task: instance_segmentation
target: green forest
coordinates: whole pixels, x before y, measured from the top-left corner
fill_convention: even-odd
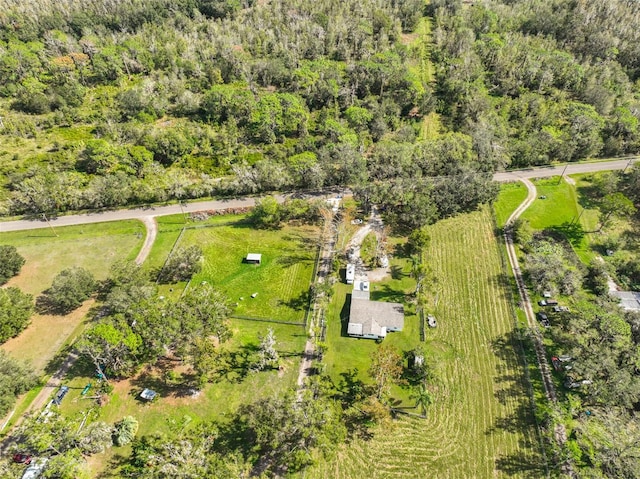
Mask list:
[[[630,157],[640,150],[640,2],[625,0],[127,0],[0,0],[0,217],[51,218],[63,213],[265,193],[351,189],[361,214],[377,204],[393,234],[415,241],[425,226],[494,201],[499,191],[494,172],[601,158]],[[640,321],[636,313],[625,313],[607,298],[609,272],[625,287],[639,288],[640,261],[630,253],[608,270],[597,261],[581,266],[572,249],[553,236],[520,221],[515,231],[528,281],[542,294],[550,288],[573,302],[573,312],[560,310],[544,340],[554,356],[556,377],[570,370],[577,381],[567,379],[557,407],[537,397],[535,374],[530,398],[548,477],[640,478],[639,425]],[[80,431],[75,422],[55,413],[50,421],[27,420],[19,431],[25,444],[36,453],[58,449],[47,477],[78,478],[85,457],[133,441],[117,472],[126,477],[294,477],[351,440],[371,437],[374,426],[390,424],[390,411],[381,400],[385,377],[376,396],[352,371],[337,386],[319,373],[305,396],[257,397],[228,416],[228,422],[170,423],[171,436],[146,434],[133,442],[139,424],[130,415],[111,426],[102,421],[82,432],[58,437],[56,430]],[[194,245],[167,262],[155,283],[130,265],[101,284],[78,269],[64,269],[37,306],[39,312],[72,311],[98,290],[103,322],[94,323],[74,346],[98,373],[127,378],[172,350],[199,373],[198,387],[214,381],[208,375],[222,356],[200,336],[231,344],[230,303],[203,282],[176,300],[154,301],[160,289],[193,277],[204,253]],[[596,181],[592,200],[612,223],[625,204],[636,221],[640,195],[640,167]],[[1,290],[0,342],[16,336],[29,325],[34,297],[9,286]],[[253,226],[272,228],[291,219],[320,221],[319,207],[287,202],[282,208],[268,195],[252,212]],[[10,411],[15,396],[29,390],[36,379],[2,352],[0,367],[7,374],[0,387],[0,412]],[[372,357],[370,374],[392,371],[399,382],[408,358],[380,347]],[[16,276],[26,261],[11,247],[2,247],[0,284]],[[253,347],[266,363],[275,340],[271,329]],[[411,278],[432,281],[428,266],[413,256]],[[68,302],[63,285],[80,282],[85,291]],[[236,360],[245,346],[239,338],[225,355]],[[425,388],[416,398],[425,408],[432,400]],[[417,305],[419,289],[401,298]],[[510,277],[494,279],[501,287],[510,288]],[[187,273],[172,270],[173,263],[189,266]],[[567,425],[567,437],[560,437],[558,425]],[[628,242],[637,246],[637,225]],[[0,478],[14,473],[0,468]],[[520,347],[529,340],[523,332]]]
[[[411,227],[473,208],[496,195],[489,178],[494,170],[635,153],[638,147],[638,77],[640,70],[636,4],[623,1],[582,2],[529,0],[465,4],[455,1],[434,0],[426,5],[420,0],[321,1],[281,0],[262,2],[231,0],[28,2],[4,0],[0,15],[0,131],[1,212],[6,215],[36,215],[222,195],[349,185],[362,199],[394,208],[390,220]]]

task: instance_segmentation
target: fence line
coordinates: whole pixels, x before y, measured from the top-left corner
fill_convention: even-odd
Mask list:
[[[185,231],[185,227],[183,227],[179,235],[173,245],[168,255],[158,273],[155,283],[157,285],[162,274],[169,260],[173,254],[183,235]]]
[[[246,320],[254,321],[259,322],[265,322],[283,324],[295,326],[301,326],[305,327],[306,326],[304,322],[297,322],[282,320],[271,318],[265,318],[255,317],[240,315],[230,315],[230,318]]]

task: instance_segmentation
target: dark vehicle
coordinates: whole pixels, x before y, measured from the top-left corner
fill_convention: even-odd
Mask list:
[[[537,303],[541,306],[556,306],[558,305],[558,301],[553,299],[544,299],[540,301]]]
[[[551,325],[548,319],[543,319],[542,321],[541,319],[541,324],[546,328],[550,328],[551,326]]]
[[[13,455],[13,461],[17,463],[28,465],[30,464],[32,460],[32,455],[17,453]]]
[[[61,386],[60,390],[58,392],[53,400],[53,401],[56,405],[60,405],[63,399],[66,395],[70,389],[66,386]]]
[[[542,322],[543,321],[548,321],[548,317],[546,313],[542,312],[538,312],[537,314],[538,320]]]

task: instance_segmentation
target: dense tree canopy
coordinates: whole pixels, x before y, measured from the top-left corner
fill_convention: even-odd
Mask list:
[[[12,277],[18,274],[25,262],[25,260],[18,252],[15,246],[9,245],[0,245],[0,285],[5,283]]]
[[[11,287],[0,289],[0,343],[4,342],[8,339],[17,335],[28,325],[34,308],[32,295],[21,292],[18,288]]]

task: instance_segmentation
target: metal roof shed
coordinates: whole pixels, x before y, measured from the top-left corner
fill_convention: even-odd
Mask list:
[[[247,263],[254,264],[261,264],[261,256],[263,255],[256,253],[250,253],[246,256],[245,260]]]

